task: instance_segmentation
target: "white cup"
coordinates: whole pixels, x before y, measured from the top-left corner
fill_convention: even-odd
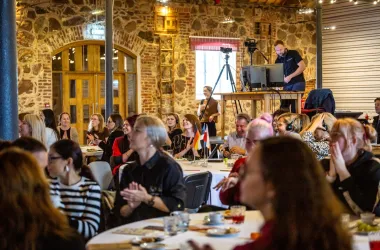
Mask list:
[[[221,223],[223,218],[223,217],[221,213],[213,212],[209,214],[210,223]]]

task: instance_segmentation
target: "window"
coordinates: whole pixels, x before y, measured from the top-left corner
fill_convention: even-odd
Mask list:
[[[204,99],[203,90],[203,86],[209,86],[214,87],[214,86],[223,67],[226,63],[226,59],[225,61],[226,54],[219,51],[212,51],[196,50],[196,99],[199,100]],[[221,76],[213,93],[228,93],[232,92],[230,77],[227,78],[227,67],[225,67]],[[230,57],[228,61],[229,63],[234,82],[236,83],[236,52],[234,51],[228,54]],[[214,94],[213,99],[220,99],[220,96]]]

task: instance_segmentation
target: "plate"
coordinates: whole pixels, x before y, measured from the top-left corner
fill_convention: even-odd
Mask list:
[[[230,227],[232,228],[216,228],[207,230],[207,235],[211,237],[233,237],[237,236],[240,232],[241,231],[237,228]]]
[[[165,250],[166,245],[161,243],[144,243],[140,245],[141,249],[148,250]]]
[[[134,245],[140,245],[144,243],[152,243],[159,242],[165,239],[162,237],[136,237],[132,239],[131,242]]]

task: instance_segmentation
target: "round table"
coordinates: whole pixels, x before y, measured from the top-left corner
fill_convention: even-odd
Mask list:
[[[221,207],[227,207],[220,202],[219,195],[220,190],[216,191],[216,190],[212,188],[224,178],[228,176],[231,170],[232,169],[227,167],[223,162],[217,163],[213,162],[213,163],[208,162],[206,168],[200,165],[205,162],[202,160],[196,161],[194,164],[186,160],[177,160],[183,170],[184,176],[197,173],[209,171],[212,175],[211,191],[211,195],[208,201],[208,204]]]
[[[223,225],[217,227],[228,227],[230,226],[239,228],[240,232],[238,236],[225,238],[219,237],[208,237],[205,233],[193,231],[188,231],[167,238],[162,242],[167,245],[167,249],[179,249],[180,245],[190,240],[194,240],[200,244],[209,244],[216,250],[228,250],[233,249],[236,245],[240,245],[250,241],[250,233],[259,231],[264,222],[263,218],[260,212],[256,211],[246,211],[245,223],[237,225],[226,223]],[[142,228],[148,226],[163,226],[163,218],[155,218],[124,225],[107,231],[106,231],[92,238],[87,244],[87,249],[91,250],[91,245],[106,244],[113,244],[124,243],[132,239],[137,236],[131,235],[115,234],[114,231],[123,228]],[[369,250],[368,237],[354,235],[354,249],[359,250]],[[204,217],[207,213],[190,214],[191,221],[189,225],[202,225]],[[308,223],[306,219],[304,223]]]

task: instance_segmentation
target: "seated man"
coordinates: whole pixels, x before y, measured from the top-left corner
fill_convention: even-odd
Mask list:
[[[373,118],[373,122],[372,125],[376,131],[377,133],[377,144],[380,144],[380,124],[379,120],[380,110],[380,98],[376,98],[374,102],[375,102],[375,110],[378,115]]]
[[[230,133],[226,141],[223,145],[221,145],[219,149],[223,152],[223,156],[226,157],[230,157],[231,154],[237,154],[244,155],[246,154],[245,141],[247,125],[248,125],[251,119],[250,119],[249,115],[242,113],[237,115],[236,119],[235,128],[236,126],[236,131]]]

